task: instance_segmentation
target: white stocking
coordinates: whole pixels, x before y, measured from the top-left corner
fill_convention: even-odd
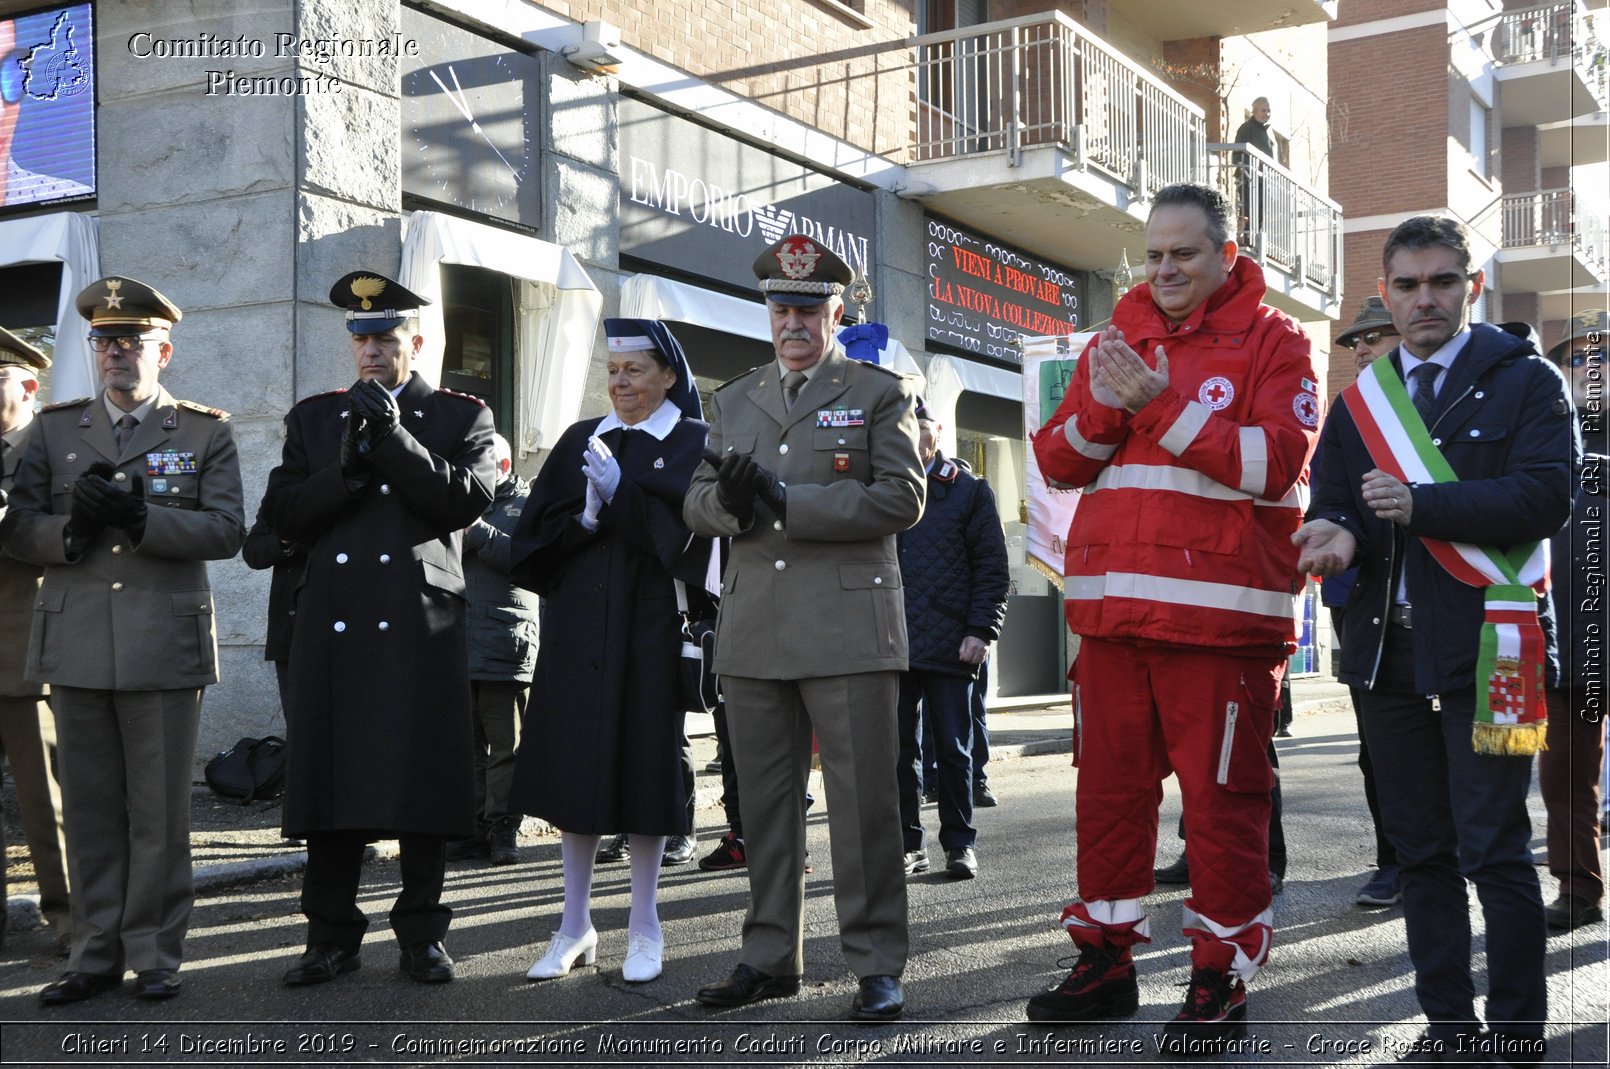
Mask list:
[[[657,942],[662,938],[657,908],[657,883],[667,837],[630,834],[629,838],[631,850],[631,900],[628,929]]]
[[[579,938],[592,928],[590,913],[591,886],[600,836],[566,832],[561,833],[561,845],[564,891],[563,911],[559,933],[567,938],[574,939]]]

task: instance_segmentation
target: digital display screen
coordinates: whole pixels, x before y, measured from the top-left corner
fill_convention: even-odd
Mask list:
[[[92,198],[95,194],[95,144],[94,41],[90,3],[58,6],[0,20],[0,208],[8,209]]]

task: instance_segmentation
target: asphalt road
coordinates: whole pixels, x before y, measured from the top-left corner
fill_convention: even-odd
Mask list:
[[[13,933],[0,955],[0,1061],[9,1064],[476,1064],[923,1065],[1162,1064],[1154,1039],[1178,1007],[1189,969],[1179,926],[1184,889],[1162,889],[1150,899],[1154,942],[1137,955],[1141,986],[1140,1015],[1122,1023],[1052,1029],[1024,1024],[1025,998],[1061,979],[1072,946],[1055,922],[1073,887],[1072,773],[1065,753],[992,762],[991,779],[1002,805],[979,813],[981,877],[956,883],[937,872],[911,880],[912,957],[905,978],[908,1017],[896,1026],[854,1026],[842,1020],[855,987],[838,950],[825,815],[815,812],[808,831],[815,870],[807,879],[807,974],[800,996],[717,1014],[692,1002],[697,987],[726,975],[735,960],[748,887],[743,873],[705,874],[690,865],[664,873],[660,906],[667,940],[665,974],[645,985],[620,980],[628,902],[626,866],[599,867],[593,917],[602,937],[597,965],[539,985],[523,979],[557,922],[561,897],[556,841],[543,839],[515,868],[451,866],[447,893],[456,915],[447,946],[459,962],[456,983],[428,988],[402,979],[384,916],[397,887],[394,861],[368,865],[362,902],[373,923],[360,971],[318,988],[285,989],[279,976],[301,949],[305,930],[297,911],[298,878],[283,878],[204,896],[194,911],[182,997],[164,1004],[139,1003],[126,988],[64,1011],[44,1012],[35,993],[63,968],[44,930]],[[1399,909],[1364,912],[1351,903],[1372,859],[1373,846],[1356,766],[1351,714],[1333,704],[1298,716],[1295,738],[1280,741],[1291,862],[1269,965],[1249,989],[1249,1034],[1241,1050],[1216,1064],[1325,1065],[1389,1063],[1421,1031]],[[1549,1064],[1605,1065],[1610,976],[1604,925],[1550,939]],[[1173,860],[1178,799],[1169,781],[1160,860]],[[719,810],[700,812],[706,848],[713,843]],[[1541,855],[1542,808],[1534,793],[1533,812]],[[1547,898],[1553,881],[1540,869]]]

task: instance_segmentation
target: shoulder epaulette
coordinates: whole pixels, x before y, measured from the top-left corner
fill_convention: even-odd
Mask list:
[[[227,421],[230,417],[230,413],[224,410],[207,406],[188,400],[179,400],[175,403],[179,407],[211,416],[221,421]]]
[[[303,398],[296,403],[299,405],[323,398],[338,395],[343,395],[347,392],[347,388],[343,388],[322,392]]]
[[[902,373],[889,367],[867,361],[853,360],[849,362],[867,369],[872,369],[896,378],[900,378],[904,377]]]
[[[724,389],[732,385],[745,379],[757,371],[763,369],[766,365],[762,364],[752,368],[730,379],[716,387],[716,391]]]
[[[43,406],[40,412],[48,412],[60,409],[64,409],[78,407],[88,403],[94,398],[87,396],[69,400],[54,402]]]
[[[438,387],[436,391],[439,394],[444,394],[465,400],[473,402],[480,407],[486,407],[486,402],[479,396],[442,387]]]

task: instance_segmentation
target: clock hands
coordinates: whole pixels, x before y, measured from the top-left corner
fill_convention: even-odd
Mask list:
[[[521,179],[519,172],[491,140],[479,124],[470,110],[453,66],[449,64],[447,69],[453,82],[453,89],[449,89],[433,67],[428,72],[431,77],[470,124],[472,129],[479,135],[512,173],[517,184]]]

